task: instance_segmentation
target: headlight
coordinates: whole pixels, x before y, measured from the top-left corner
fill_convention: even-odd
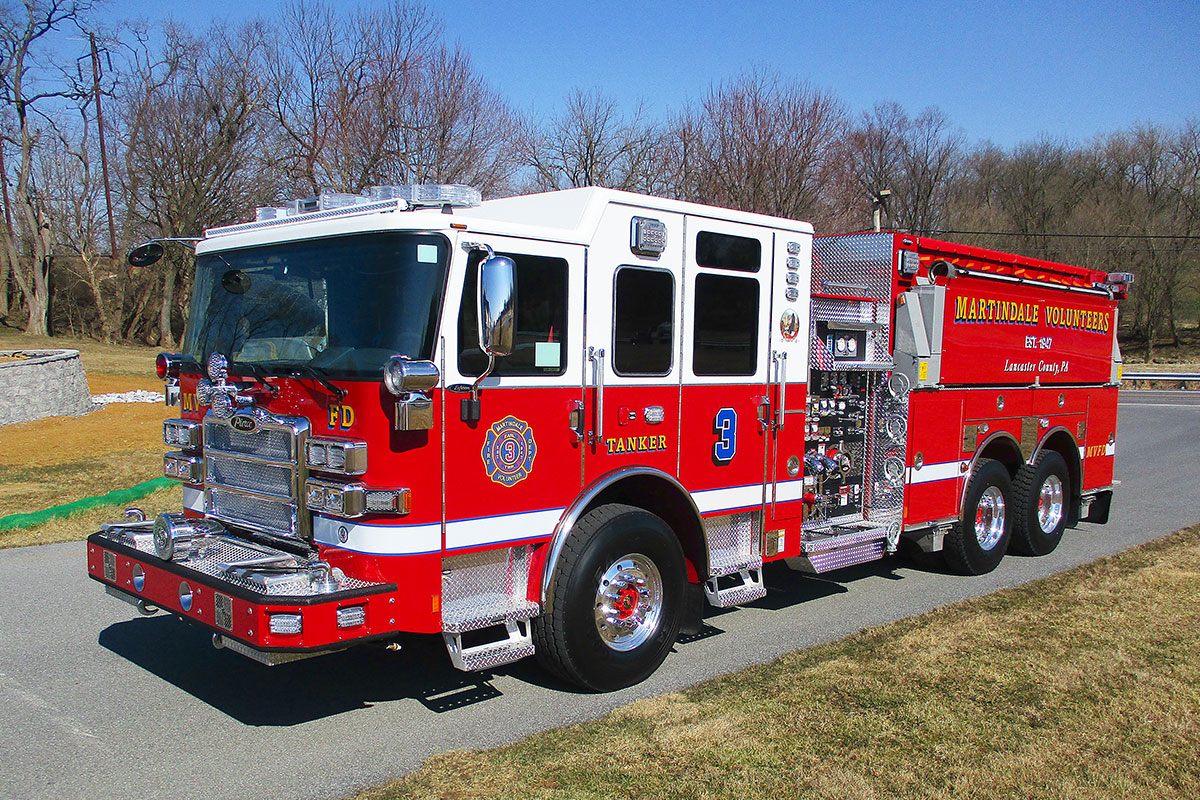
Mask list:
[[[350,475],[361,475],[367,470],[367,443],[362,441],[321,437],[310,437],[306,444],[306,464],[311,469]]]
[[[166,445],[186,450],[197,449],[201,443],[201,426],[195,422],[179,419],[164,420],[163,427],[163,440]]]
[[[202,483],[202,462],[199,457],[189,456],[182,452],[171,452],[164,455],[163,474],[168,477],[194,484]]]

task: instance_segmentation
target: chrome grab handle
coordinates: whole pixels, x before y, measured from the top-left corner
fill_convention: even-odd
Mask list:
[[[593,364],[593,377],[596,390],[596,417],[594,438],[590,444],[603,440],[604,400],[604,364],[605,350],[601,348],[588,348],[588,358]]]
[[[779,388],[779,406],[777,410],[777,428],[781,430],[784,428],[784,420],[786,409],[786,388],[787,384],[786,369],[787,352],[774,352],[773,357],[777,366],[777,377]]]

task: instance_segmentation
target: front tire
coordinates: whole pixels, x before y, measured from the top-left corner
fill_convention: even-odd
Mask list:
[[[1000,462],[990,459],[979,459],[967,486],[960,519],[946,536],[944,549],[946,562],[951,569],[964,574],[979,575],[993,571],[999,564],[1008,547],[1012,526],[1012,499],[1011,481],[1007,470]]]
[[[548,670],[566,680],[593,691],[610,691],[635,684],[652,674],[664,660],[676,640],[682,619],[686,578],[683,553],[674,534],[660,517],[633,506],[610,504],[592,510],[575,525],[563,547],[549,611],[532,620],[537,658]]]
[[[1015,510],[1011,547],[1014,552],[1037,556],[1049,554],[1058,546],[1067,523],[1067,510],[1072,494],[1068,468],[1062,456],[1055,451],[1043,450],[1032,464],[1023,465],[1018,471],[1013,484],[1013,498]]]

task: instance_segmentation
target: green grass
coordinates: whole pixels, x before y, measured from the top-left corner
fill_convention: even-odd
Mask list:
[[[443,754],[396,783],[367,791],[359,798],[732,798],[915,798],[1190,799],[1200,794],[1200,526],[1053,577],[863,632],[659,698],[637,702],[596,721],[538,734],[501,749]]]
[[[0,531],[0,549],[50,543],[81,540],[98,530],[102,523],[121,521],[123,509],[130,505],[140,508],[146,512],[147,518],[152,518],[159,513],[182,510],[182,486],[172,486],[154,492],[130,504],[116,504],[100,506],[65,517],[50,520],[40,525]]]

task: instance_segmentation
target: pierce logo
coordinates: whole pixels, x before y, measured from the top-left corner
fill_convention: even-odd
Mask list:
[[[507,486],[513,486],[526,478],[531,473],[536,453],[536,445],[532,430],[527,423],[510,415],[492,425],[487,432],[481,454],[487,474],[492,481]]]
[[[255,433],[258,429],[258,422],[253,416],[241,414],[236,414],[230,418],[229,424],[232,428],[242,433]]]

